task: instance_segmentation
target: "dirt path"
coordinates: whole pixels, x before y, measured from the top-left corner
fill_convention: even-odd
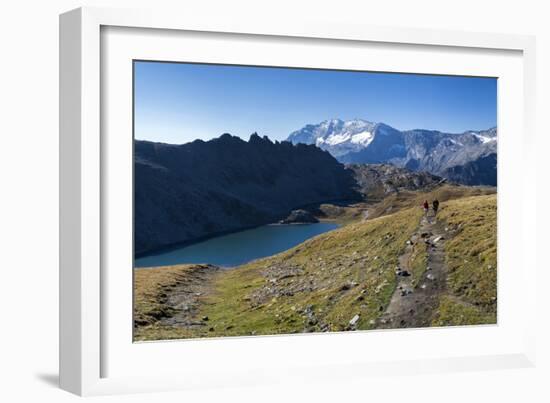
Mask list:
[[[166,291],[167,298],[166,305],[173,308],[175,312],[173,315],[161,318],[159,322],[164,325],[189,328],[206,326],[208,323],[206,318],[197,317],[198,308],[201,303],[203,298],[212,292],[212,281],[215,275],[221,271],[218,267],[211,265],[199,265],[196,270],[189,271],[180,281],[176,283]]]
[[[400,271],[396,271],[397,281],[397,287],[386,310],[379,319],[377,324],[377,328],[409,328],[430,326],[434,312],[438,308],[440,295],[445,291],[447,274],[445,263],[444,245],[446,234],[440,223],[431,215],[422,219],[418,231],[411,238],[411,242],[399,259],[399,265]],[[427,258],[427,268],[420,278],[417,285],[413,287],[412,269],[410,263],[413,247],[422,247],[426,244]]]

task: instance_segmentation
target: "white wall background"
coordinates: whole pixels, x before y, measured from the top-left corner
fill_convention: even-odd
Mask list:
[[[266,15],[279,20],[310,18],[358,23],[529,34],[537,35],[539,157],[530,167],[517,166],[528,174],[539,172],[539,196],[547,196],[548,172],[546,155],[550,149],[550,133],[545,119],[550,112],[550,35],[548,2],[528,0],[514,2],[469,0],[446,2],[441,0],[327,1],[270,0],[266,1],[226,0],[213,1],[125,0],[113,1],[30,0],[0,2],[0,299],[0,400],[7,402],[30,401],[64,402],[77,400],[74,396],[57,389],[58,261],[58,14],[81,5],[120,7],[179,7],[180,12],[223,15],[246,14],[253,18]],[[548,260],[541,252],[539,285],[540,319],[538,351],[539,365],[536,369],[392,378],[382,377],[334,385],[306,384],[299,388],[270,387],[115,397],[93,398],[100,401],[158,402],[163,401],[362,401],[438,401],[453,402],[476,401],[550,401],[550,391],[547,387],[550,376],[549,287]],[[539,211],[541,230],[532,236],[542,252],[548,238],[544,229],[550,224],[542,197]]]

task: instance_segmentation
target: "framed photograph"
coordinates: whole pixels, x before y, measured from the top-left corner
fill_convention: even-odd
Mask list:
[[[389,28],[308,22],[212,21],[152,12],[84,8],[60,16],[60,244],[60,383],[65,390],[84,395],[254,384],[299,378],[332,381],[351,375],[468,370],[532,366],[534,361],[535,244],[528,240],[537,223],[528,190],[536,185],[514,167],[528,162],[534,146],[534,39],[526,36]]]

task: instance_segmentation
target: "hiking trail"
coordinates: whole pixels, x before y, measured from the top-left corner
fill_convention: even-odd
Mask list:
[[[447,235],[441,223],[432,215],[422,217],[418,230],[411,238],[406,247],[405,251],[399,258],[399,267],[396,271],[397,284],[388,306],[377,322],[376,328],[414,328],[431,326],[433,316],[439,304],[440,296],[446,291],[447,270],[445,264],[445,257],[444,246]],[[411,263],[411,259],[414,247],[425,247],[427,254],[427,265],[417,284],[413,284],[413,279]]]

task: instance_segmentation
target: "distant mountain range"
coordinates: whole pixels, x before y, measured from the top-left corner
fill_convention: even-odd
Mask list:
[[[295,144],[312,144],[329,152],[342,163],[388,163],[414,171],[426,171],[443,177],[452,181],[468,185],[486,185],[497,186],[497,128],[479,131],[468,131],[461,133],[446,133],[438,131],[421,129],[401,131],[383,123],[375,123],[360,119],[345,121],[338,119],[332,119],[316,124],[310,124],[290,134],[287,140]]]
[[[172,245],[195,241],[211,236],[275,222],[287,217],[292,210],[306,206],[336,201],[376,200],[403,189],[412,190],[429,189],[442,183],[444,178],[465,184],[496,185],[496,129],[455,134],[423,130],[399,131],[387,125],[359,120],[350,121],[330,120],[317,125],[309,125],[289,136],[289,141],[273,142],[254,133],[247,142],[228,133],[209,141],[198,140],[182,145],[175,145],[136,140],[134,144],[135,218],[135,253],[138,255]]]

